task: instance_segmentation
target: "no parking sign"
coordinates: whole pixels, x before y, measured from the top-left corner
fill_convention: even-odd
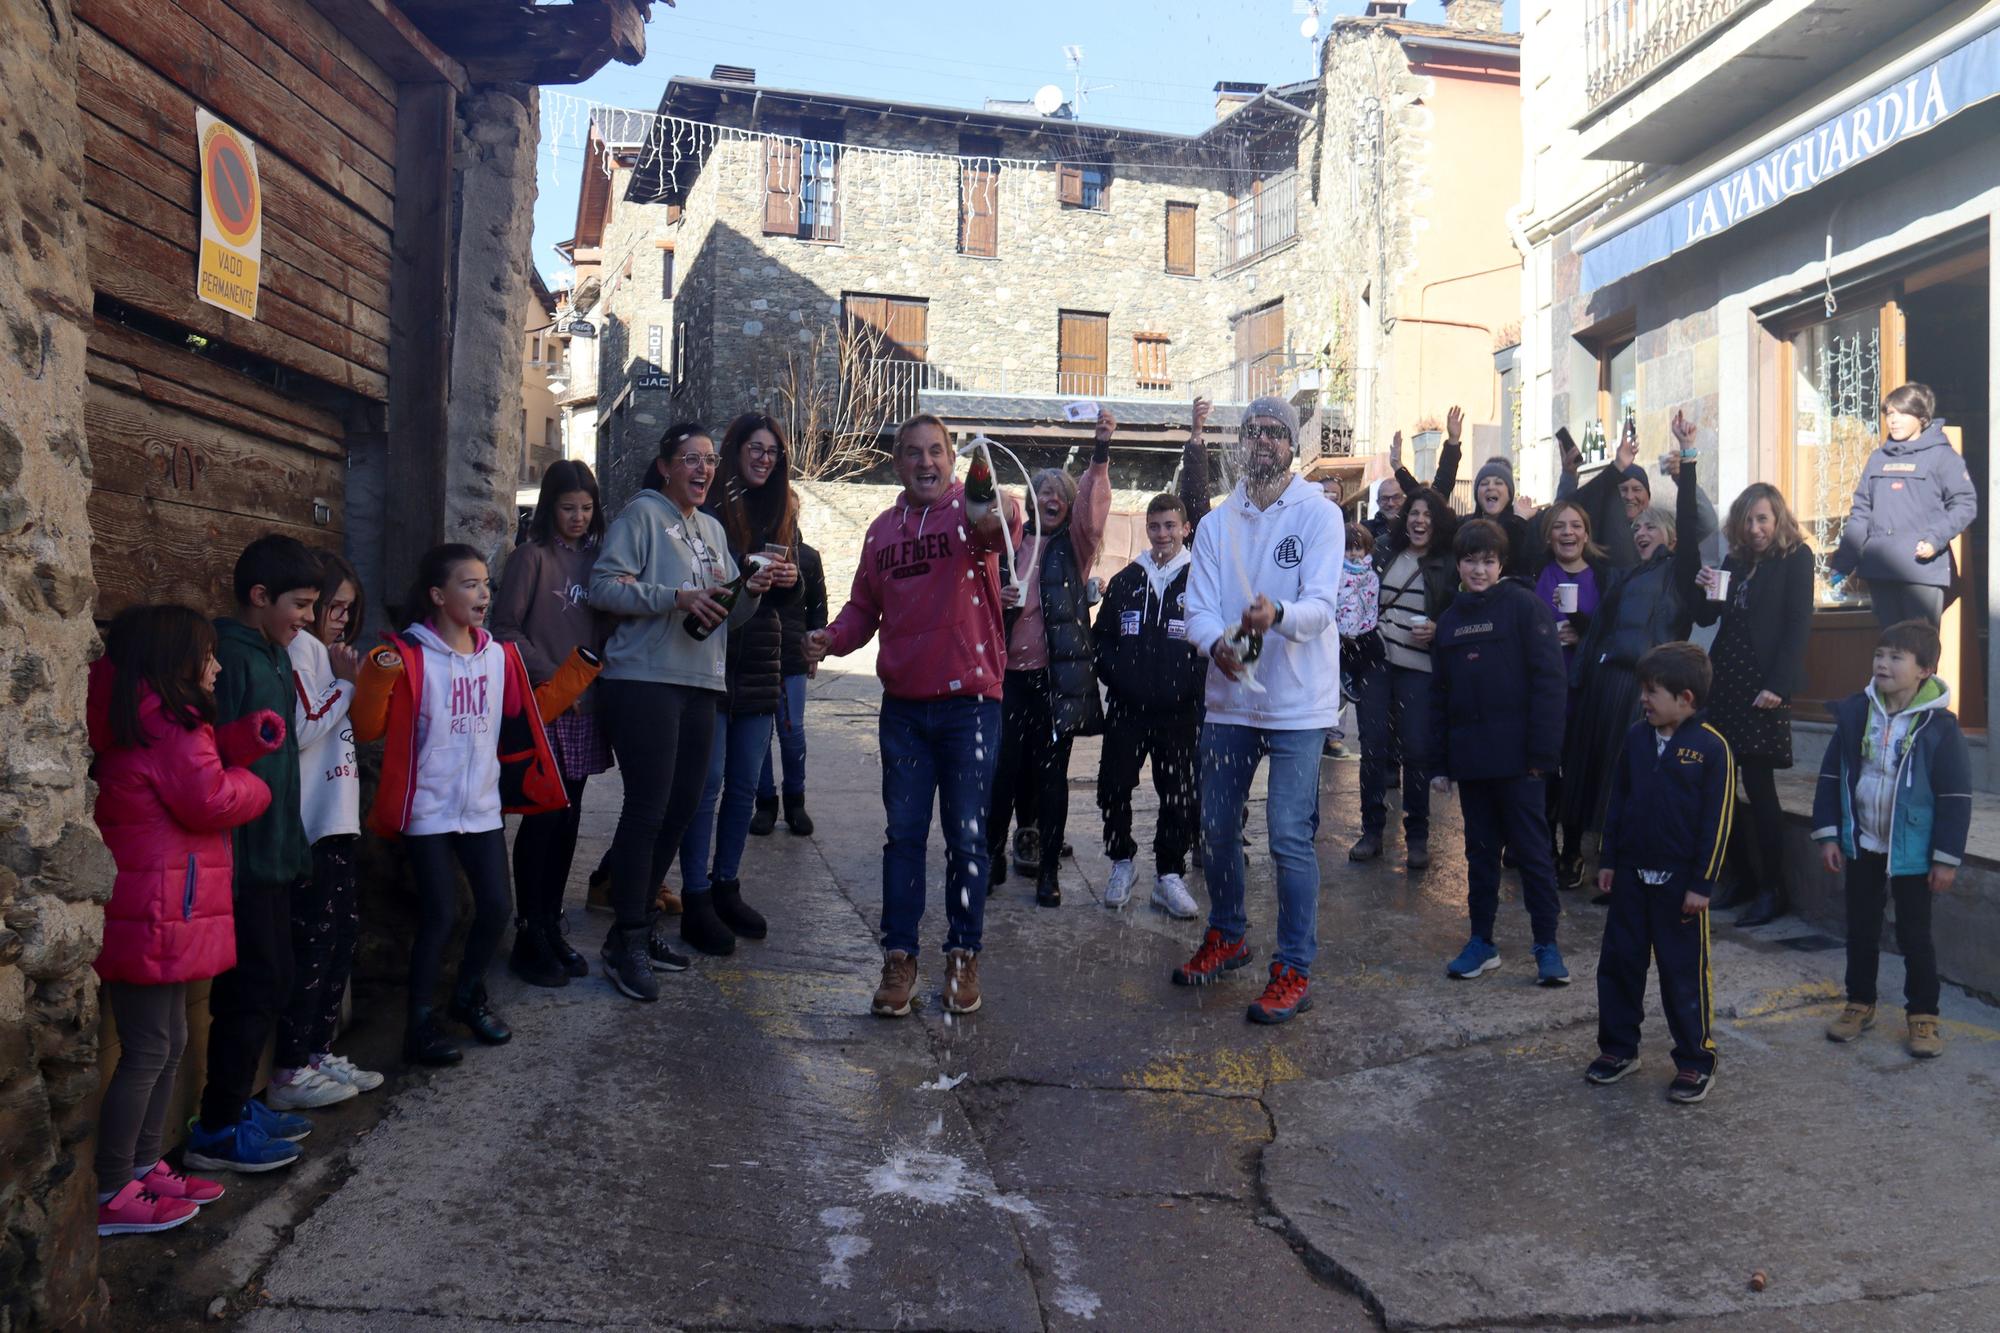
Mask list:
[[[255,320],[261,259],[262,198],[254,145],[236,130],[197,107],[197,139],[200,156],[201,227],[197,294],[201,301]]]

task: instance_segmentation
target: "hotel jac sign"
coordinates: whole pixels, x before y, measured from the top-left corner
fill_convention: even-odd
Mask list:
[[[202,301],[254,321],[256,317],[261,261],[262,197],[254,145],[233,128],[197,106],[196,122],[200,169],[200,233],[196,295]]]
[[[2000,94],[2000,28],[1982,34],[1933,63],[1858,100],[1841,113],[1792,138],[1718,180],[1683,195],[1653,215],[1597,243],[1584,242],[1582,285],[1587,291],[1603,287],[1806,192],[1830,178],[1936,126],[1976,104]]]
[[[664,326],[651,325],[648,330],[647,359],[634,382],[637,389],[671,389],[671,377],[663,370],[664,346]]]

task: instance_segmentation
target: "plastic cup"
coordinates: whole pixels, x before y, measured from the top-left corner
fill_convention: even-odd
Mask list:
[[[1708,590],[1708,600],[1714,602],[1722,602],[1727,600],[1729,587],[1732,575],[1729,570],[1717,568],[1714,572],[1714,580]]]
[[[1557,609],[1564,613],[1574,613],[1578,611],[1579,584],[1572,582],[1562,582],[1555,587]]]

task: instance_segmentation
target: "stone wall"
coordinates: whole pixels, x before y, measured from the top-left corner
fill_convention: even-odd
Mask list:
[[[74,92],[78,38],[68,0],[0,6],[0,315],[6,334],[0,353],[0,676],[6,696],[0,711],[0,1331],[80,1320],[97,1300],[94,1182],[86,1156],[95,1116],[97,987],[90,965],[101,941],[101,902],[111,887],[108,860],[91,822],[83,728],[84,663],[96,653],[87,498],[91,467],[82,430],[86,340],[91,299],[84,263],[82,184],[83,140]]]

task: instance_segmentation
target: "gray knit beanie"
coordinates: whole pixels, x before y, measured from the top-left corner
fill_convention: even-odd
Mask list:
[[[1297,412],[1289,401],[1274,395],[1266,395],[1254,399],[1244,410],[1241,421],[1242,427],[1247,427],[1253,418],[1261,416],[1277,420],[1285,425],[1289,431],[1295,452],[1299,445],[1300,424]]]
[[[1473,488],[1475,500],[1480,486],[1489,476],[1496,477],[1504,483],[1507,489],[1508,503],[1510,507],[1518,496],[1511,462],[1504,456],[1495,456],[1483,464],[1479,469],[1474,479]]]

